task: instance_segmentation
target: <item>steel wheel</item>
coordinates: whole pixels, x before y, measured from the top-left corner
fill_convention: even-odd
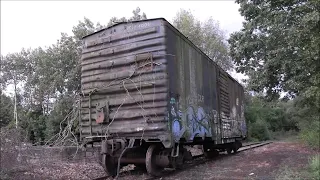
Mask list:
[[[117,163],[116,158],[109,156],[111,155],[103,154],[102,157],[102,165],[106,173],[111,176],[114,177],[117,175]]]
[[[239,148],[242,147],[242,143],[240,141],[236,141],[233,146],[233,152],[236,153],[237,153]]]
[[[232,153],[232,149],[230,148],[228,148],[226,149],[228,154],[231,154]]]
[[[237,148],[233,148],[233,153],[237,153],[238,149]]]
[[[216,157],[220,154],[219,153],[217,150],[210,148],[209,149],[204,145],[203,144],[202,149],[203,153],[205,157],[209,159],[212,158]]]
[[[157,146],[155,145],[150,145],[148,149],[146,155],[146,168],[148,173],[153,176],[160,176],[163,169],[163,168],[156,165],[156,156],[159,150]]]
[[[146,172],[144,171],[146,171],[146,165],[144,164],[135,164],[135,170],[142,171]]]

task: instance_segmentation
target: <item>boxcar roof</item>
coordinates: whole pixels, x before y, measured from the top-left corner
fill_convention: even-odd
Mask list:
[[[154,18],[150,19],[147,19],[134,21],[124,22],[120,22],[110,26],[106,28],[104,28],[100,30],[87,35],[81,38],[83,39],[90,36],[103,31],[107,29],[109,29],[116,26],[123,24],[125,24],[135,22],[139,22],[150,21],[159,20],[163,20],[169,23],[170,24],[165,18]]]
[[[178,32],[180,36],[184,37],[187,41],[191,44],[199,51],[204,55],[211,60],[220,68],[227,73],[229,78],[230,78],[237,83],[243,88],[242,84],[241,84],[235,79],[227,72],[224,70],[214,61],[197,46],[187,37],[176,28],[164,18],[153,18],[151,19],[140,20],[136,21],[124,22],[117,23],[113,25],[90,34],[83,37],[82,38],[82,39],[86,38],[90,36],[111,28],[119,25],[124,24],[135,22],[141,22],[148,21],[161,20],[165,21],[168,25],[169,23],[170,28]]]

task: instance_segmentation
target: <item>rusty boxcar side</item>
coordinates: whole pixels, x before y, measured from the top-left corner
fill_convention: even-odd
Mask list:
[[[116,161],[122,165],[130,163],[139,164],[145,164],[148,172],[154,175],[159,174],[159,169],[170,166],[174,168],[182,164],[184,158],[190,157],[190,153],[182,146],[198,144],[203,146],[204,153],[213,155],[218,151],[236,152],[241,145],[241,141],[246,135],[246,126],[244,116],[244,92],[243,87],[166,20],[161,18],[125,23],[121,23],[84,37],[81,62],[81,84],[82,88],[80,130],[81,140],[85,143],[101,142],[102,165],[113,176],[117,171]]]

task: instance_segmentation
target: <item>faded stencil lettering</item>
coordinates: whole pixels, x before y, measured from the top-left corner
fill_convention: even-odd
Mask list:
[[[131,25],[127,26],[127,30],[132,30],[146,28],[151,26],[151,23],[150,22],[146,22],[144,23],[140,23],[136,25]]]

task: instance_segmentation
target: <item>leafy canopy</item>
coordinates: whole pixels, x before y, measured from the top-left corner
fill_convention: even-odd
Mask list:
[[[193,16],[191,12],[182,9],[178,12],[173,20],[173,25],[205,53],[221,67],[225,70],[230,70],[234,67],[228,53],[228,48],[224,33],[220,28],[218,23],[211,18],[206,21],[202,23],[197,19]]]
[[[265,1],[236,0],[236,3],[240,4],[240,13],[246,19],[241,30],[232,34],[229,40],[230,46],[230,54],[236,65],[236,71],[245,74],[249,76],[248,84],[251,89],[259,92],[266,90],[268,97],[273,98],[278,98],[280,92],[285,91],[288,96],[293,96],[302,95],[306,98],[310,99],[309,103],[320,107],[320,62],[319,58],[320,28],[320,4],[318,0],[263,0]]]

